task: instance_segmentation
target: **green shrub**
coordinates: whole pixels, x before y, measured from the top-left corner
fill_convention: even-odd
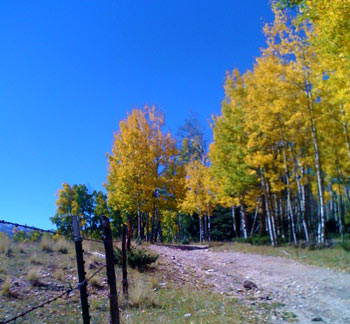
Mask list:
[[[346,252],[350,252],[350,240],[344,240],[344,241],[339,243],[339,244]]]
[[[27,238],[28,238],[26,233],[22,230],[21,230],[19,231],[18,231],[13,235],[12,240],[15,242],[23,242],[27,240]]]
[[[347,233],[343,235],[343,239],[346,240],[350,240],[350,233]]]
[[[330,248],[330,246],[326,243],[322,243],[311,242],[308,246],[308,250],[312,251],[315,250],[320,250],[328,248]]]
[[[185,239],[181,240],[181,244],[185,245],[190,244],[190,240],[189,242],[188,238],[183,238]]]
[[[265,236],[257,235],[258,236],[253,236],[251,239],[251,243],[254,245],[271,245],[271,241],[269,236]]]
[[[39,231],[33,231],[30,236],[29,239],[30,242],[38,242],[40,241],[42,237],[42,233]]]
[[[135,269],[136,267],[139,271],[143,271],[146,270],[148,265],[155,262],[158,258],[158,255],[149,254],[146,250],[142,249],[137,249],[131,246],[131,250],[127,252],[127,262],[130,267]],[[116,247],[115,254],[115,263],[120,266],[121,266],[122,262],[122,253],[120,249]]]
[[[136,238],[135,241],[135,242],[137,245],[141,245],[142,244],[142,240],[140,238]]]
[[[233,238],[234,243],[235,242],[242,243],[252,243],[252,239],[250,237],[246,238],[240,237],[236,237],[238,238]]]

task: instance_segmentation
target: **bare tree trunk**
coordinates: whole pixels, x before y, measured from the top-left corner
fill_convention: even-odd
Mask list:
[[[260,199],[259,197],[257,204],[254,216],[253,223],[251,228],[250,235],[251,237],[254,233],[254,230],[257,218],[259,207]]]
[[[287,190],[287,208],[293,237],[294,245],[297,245],[297,240],[295,228],[295,224],[294,215],[291,203],[290,183],[289,182],[289,173],[287,164],[286,153],[286,144],[284,140],[283,157],[284,162],[285,178]]]
[[[141,239],[144,240],[144,234],[145,236],[144,231],[144,213],[141,213]]]
[[[338,172],[338,176],[339,180],[341,180],[343,187],[345,196],[348,202],[350,201],[348,189],[347,189],[344,176],[340,165],[339,162],[338,158],[336,161],[336,163]]]
[[[284,216],[283,201],[281,197],[279,200],[280,219],[281,233],[281,237],[284,238],[285,238],[285,234],[284,221]]]
[[[237,236],[236,226],[235,213],[235,208],[232,204],[231,208],[231,212],[233,225],[233,232],[234,236]]]
[[[275,233],[273,230],[273,226],[272,221],[271,212],[268,201],[268,192],[266,182],[264,175],[264,174],[261,175],[262,187],[265,194],[265,207],[267,215],[267,219],[268,231],[270,236],[271,244],[272,246],[276,246],[276,238]]]
[[[161,223],[160,216],[157,206],[155,209],[156,219],[156,223],[155,237],[154,239],[156,243],[158,239],[158,237],[161,242],[162,242],[162,236]]]
[[[348,130],[348,126],[344,119],[343,121],[343,126],[344,132],[347,148],[349,160],[350,162],[350,144]],[[345,118],[345,114],[342,103],[340,106],[340,110],[343,117],[344,118]]]
[[[298,174],[296,174],[297,183],[299,195],[300,203],[301,216],[302,220],[305,237],[306,241],[309,242],[309,236],[307,224],[305,219],[306,211],[305,189],[304,185],[301,184],[300,181]],[[301,175],[303,178],[304,174],[304,169],[302,166],[301,171]]]
[[[311,91],[311,87],[310,83],[306,80],[306,93],[309,100],[308,109],[309,109],[310,117],[311,130],[313,143],[314,153],[315,165],[317,180],[317,185],[319,197],[319,206],[320,210],[319,221],[318,242],[322,244],[325,242],[325,237],[326,231],[325,222],[326,218],[324,206],[324,190],[322,173],[321,156],[319,148],[318,138],[317,134],[317,130],[314,117],[314,105],[312,96]]]
[[[132,232],[133,232],[132,229],[131,217],[128,213],[127,218],[128,233],[127,244],[127,249],[129,252],[131,248]]]
[[[154,235],[155,219],[155,209],[154,207],[154,212],[152,213],[151,222],[151,237],[150,239],[151,243],[154,243]]]
[[[278,206],[277,197],[275,193],[273,196],[274,208],[275,212],[274,212],[276,216],[276,227],[277,237],[280,237],[280,226],[279,219],[280,215],[279,214],[279,210]]]
[[[140,208],[138,205],[138,235],[137,237],[140,241],[141,237],[141,217],[140,212]]]
[[[211,239],[211,227],[210,216],[208,213],[208,240],[210,243]]]
[[[200,217],[200,215],[197,217],[199,217],[199,221],[200,235],[200,242],[201,242],[205,241],[203,239],[203,217]]]
[[[180,231],[181,235],[180,233],[181,240],[184,240],[184,231],[183,220],[183,216],[184,215],[180,214],[180,219],[181,233]]]
[[[149,236],[149,214],[147,211],[146,216],[146,240],[148,243],[150,239]]]
[[[266,198],[264,194],[261,198],[261,206],[262,212],[260,218],[260,235],[265,235],[266,233]],[[263,191],[265,191],[264,189]]]
[[[342,241],[343,241],[343,212],[342,214],[343,209],[341,196],[340,185],[338,185],[339,187],[339,194],[336,193],[337,203],[337,217],[336,217],[338,220],[339,233],[340,233]]]
[[[275,242],[276,245],[277,243],[277,237],[276,232],[275,219],[272,206],[271,198],[271,194],[269,184],[267,180],[265,178],[265,183],[267,192],[267,196],[270,198],[266,200],[269,206],[270,204],[270,217],[272,230]]]
[[[240,204],[241,223],[243,235],[245,239],[248,237],[247,234],[246,217],[246,215],[244,205],[242,201]]]

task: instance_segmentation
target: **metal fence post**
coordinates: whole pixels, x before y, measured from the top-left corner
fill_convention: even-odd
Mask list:
[[[88,300],[87,287],[87,283],[85,280],[85,274],[84,264],[82,243],[82,239],[79,226],[78,216],[72,216],[73,233],[74,237],[76,256],[77,263],[78,277],[79,283],[82,283],[80,287],[80,296],[82,309],[83,323],[86,324],[90,324],[89,307]]]
[[[127,269],[127,253],[126,244],[127,228],[125,224],[123,224],[122,231],[122,265],[123,281],[122,279],[123,287],[123,295],[127,300],[128,298],[128,288]]]
[[[103,240],[105,249],[106,261],[107,281],[109,286],[110,292],[109,296],[110,304],[110,318],[111,316],[110,324],[120,324],[118,303],[118,299],[116,285],[116,281],[114,260],[114,256],[112,235],[109,221],[107,217],[103,216],[101,218],[102,222],[103,232]]]

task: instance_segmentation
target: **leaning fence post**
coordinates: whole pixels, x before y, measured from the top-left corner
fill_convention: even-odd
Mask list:
[[[111,319],[110,324],[120,324],[119,316],[118,299],[116,285],[116,281],[114,260],[114,256],[112,236],[110,225],[108,218],[102,215],[103,239],[105,249],[106,261],[107,281],[109,286],[110,292],[109,296],[110,304],[110,315]]]
[[[123,281],[122,279],[123,287],[123,295],[127,300],[128,296],[128,288],[127,269],[127,253],[126,244],[127,228],[125,224],[123,224],[122,231],[122,263]]]
[[[89,307],[88,300],[87,287],[87,283],[85,280],[85,274],[83,254],[82,242],[82,238],[80,232],[79,224],[78,220],[78,216],[72,216],[73,235],[74,237],[76,256],[77,263],[78,277],[79,283],[81,283],[80,288],[80,296],[82,309],[83,323],[86,324],[90,324]]]

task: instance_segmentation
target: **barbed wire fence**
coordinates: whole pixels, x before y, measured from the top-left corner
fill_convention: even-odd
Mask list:
[[[80,294],[83,322],[85,324],[90,324],[89,305],[88,301],[87,286],[90,280],[93,278],[106,267],[107,281],[109,288],[109,293],[100,309],[98,314],[95,318],[93,324],[96,324],[108,300],[110,301],[110,324],[120,324],[117,289],[116,285],[121,269],[116,279],[114,257],[113,242],[110,225],[109,221],[107,217],[102,216],[102,225],[103,231],[102,240],[91,239],[81,236],[78,217],[73,215],[72,219],[73,235],[75,246],[75,248],[79,283],[76,286],[67,288],[61,293],[55,296],[51,297],[45,301],[30,307],[26,310],[8,319],[0,319],[0,324],[13,323],[40,308],[47,306],[61,298],[67,297],[68,300],[71,295],[71,293],[77,290],[80,290]],[[101,266],[87,278],[85,277],[86,273],[84,267],[85,262],[83,256],[84,251],[82,247],[82,240],[91,241],[104,244],[105,250],[105,257],[106,263]],[[18,228],[23,228],[44,233],[59,234],[57,231],[41,229],[33,226],[0,220],[0,224],[6,224]]]

